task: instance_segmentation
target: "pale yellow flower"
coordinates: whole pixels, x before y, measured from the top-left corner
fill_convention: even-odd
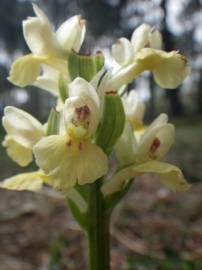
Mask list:
[[[185,57],[176,51],[166,52],[161,49],[162,45],[162,40],[160,32],[152,28],[148,25],[144,24],[135,30],[130,41],[125,38],[119,39],[117,43],[112,46],[112,53],[115,60],[120,65],[120,69],[113,75],[106,86],[107,90],[118,89],[122,85],[129,82],[136,77],[141,73],[146,70],[152,71],[155,80],[158,85],[163,88],[170,88],[170,89],[178,87],[190,72],[190,70],[187,65],[187,61]]]
[[[33,171],[35,172],[31,172],[23,173],[19,174],[6,179],[2,182],[0,184],[0,188],[11,190],[15,190],[22,191],[24,190],[29,191],[35,191],[37,192],[42,190],[44,184],[48,184],[49,180],[49,178],[41,171]],[[80,193],[76,190],[76,189],[72,188],[63,194],[63,195],[75,203],[82,213],[84,213],[87,211],[88,207],[87,203]]]
[[[8,156],[15,162],[19,165],[23,167],[24,167],[31,163],[33,159],[32,150],[30,147],[27,147],[15,140],[10,136],[7,135],[4,139],[3,143],[2,144],[6,149]]]
[[[142,24],[134,31],[131,38],[131,42],[133,46],[135,54],[141,50],[143,48],[147,47],[155,49],[162,49],[162,37],[160,32],[156,29],[147,24]]]
[[[108,165],[107,157],[101,148],[100,148],[92,142],[92,138],[96,131],[99,121],[99,98],[94,88],[88,82],[81,78],[76,78],[69,86],[69,97],[66,101],[62,112],[63,118],[63,123],[61,126],[60,134],[46,137],[39,141],[34,147],[34,152],[36,159],[36,161],[39,166],[50,179],[49,184],[58,190],[66,190],[72,187],[77,183],[81,185],[93,182],[107,173]]]
[[[45,80],[41,81],[41,77],[37,78],[40,74],[40,69],[42,64],[48,65],[64,75],[64,78],[68,78],[67,61],[68,53],[72,50],[79,51],[84,39],[86,30],[85,23],[80,16],[75,16],[66,21],[58,28],[56,32],[53,31],[51,24],[47,17],[39,7],[34,4],[33,7],[36,17],[30,17],[23,22],[23,32],[25,40],[32,53],[16,60],[12,66],[10,71],[9,80],[16,85],[23,87],[27,85],[31,85],[36,83],[37,87],[42,85],[43,89],[49,90],[50,86],[50,81],[47,81],[47,75]]]
[[[6,179],[2,182],[0,184],[0,188],[3,188],[13,190],[21,190],[38,191],[42,188],[44,180],[44,176],[42,172],[38,171],[34,172],[31,172],[19,174]]]
[[[4,140],[3,145],[6,149],[9,156],[17,163],[21,166],[26,166],[33,160],[32,153],[32,149],[35,144],[44,136],[44,128],[41,123],[32,116],[24,111],[11,106],[7,106],[4,111],[4,115],[2,119],[2,123],[7,133],[7,134]]]
[[[169,188],[174,191],[182,191],[186,190],[191,186],[186,181],[180,169],[173,165],[161,161],[169,150],[174,141],[174,125],[167,123],[168,119],[166,114],[161,114],[158,118],[153,121],[153,123],[144,130],[141,135],[133,130],[129,124],[127,123],[124,131],[115,148],[117,158],[120,164],[123,169],[118,170],[112,178],[112,179],[106,182],[103,187],[103,191],[105,195],[109,195],[120,190],[128,181],[130,179],[140,174],[147,173],[157,173],[160,177],[160,181]]]
[[[154,28],[152,28],[148,25],[147,24],[143,24],[137,28],[133,33],[130,41],[126,38],[120,38],[112,47],[112,54],[117,63],[118,63],[122,66],[132,64],[137,53],[142,49],[146,47],[152,48],[155,49],[161,49],[162,45],[162,38],[160,32]]]

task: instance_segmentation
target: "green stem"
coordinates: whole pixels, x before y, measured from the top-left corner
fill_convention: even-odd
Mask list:
[[[89,252],[89,270],[110,270],[110,216],[105,211],[104,206],[104,202],[102,194],[100,190],[101,180],[97,180],[96,182],[92,184],[90,197],[89,204],[89,219],[91,220],[90,225],[88,230]]]

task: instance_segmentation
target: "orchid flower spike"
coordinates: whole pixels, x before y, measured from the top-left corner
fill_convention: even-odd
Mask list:
[[[186,77],[190,73],[186,58],[176,51],[166,52],[162,49],[162,38],[159,31],[146,24],[141,25],[133,33],[131,39],[121,38],[112,47],[112,54],[119,68],[113,66],[106,71],[104,64],[104,56],[100,51],[93,55],[80,55],[79,51],[84,40],[86,30],[85,21],[79,16],[75,16],[67,20],[55,31],[46,15],[35,3],[33,6],[35,17],[30,17],[23,22],[23,34],[26,42],[31,52],[15,61],[10,70],[9,80],[16,85],[23,87],[29,85],[33,85],[50,92],[58,98],[55,106],[50,111],[47,123],[43,125],[31,115],[21,110],[11,106],[5,108],[3,119],[3,126],[7,133],[4,140],[3,145],[11,159],[21,166],[26,166],[32,162],[33,158],[38,166],[37,171],[22,173],[6,179],[0,184],[1,188],[37,191],[41,189],[44,184],[60,192],[67,198],[73,213],[80,224],[85,229],[95,229],[88,220],[89,215],[93,214],[97,221],[97,209],[101,206],[104,216],[108,216],[114,206],[122,197],[128,189],[133,178],[144,173],[156,173],[164,185],[174,191],[184,191],[190,187],[179,168],[163,161],[174,142],[175,130],[174,126],[168,122],[167,114],[161,114],[148,127],[143,124],[145,105],[139,98],[137,93],[133,88],[128,94],[124,94],[128,83],[146,70],[151,71],[157,84],[164,88],[176,88]],[[108,170],[108,162],[113,158],[114,163],[112,170]],[[90,183],[97,182],[91,189]]]

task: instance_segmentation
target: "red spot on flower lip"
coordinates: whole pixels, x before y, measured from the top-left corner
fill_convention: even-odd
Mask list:
[[[156,137],[153,141],[151,146],[150,147],[150,151],[152,154],[155,153],[158,148],[159,148],[160,144],[160,140],[157,138]]]
[[[84,106],[76,108],[75,111],[78,118],[78,120],[84,121],[90,114],[90,110],[88,106],[86,105],[84,105]]]

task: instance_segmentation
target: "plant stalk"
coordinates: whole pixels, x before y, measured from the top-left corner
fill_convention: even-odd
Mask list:
[[[110,215],[107,213],[105,211],[103,196],[100,189],[101,184],[101,180],[97,180],[96,182],[92,184],[91,188],[91,192],[89,202],[89,219],[91,220],[90,225],[88,231],[89,256],[88,269],[91,270],[110,270]]]

